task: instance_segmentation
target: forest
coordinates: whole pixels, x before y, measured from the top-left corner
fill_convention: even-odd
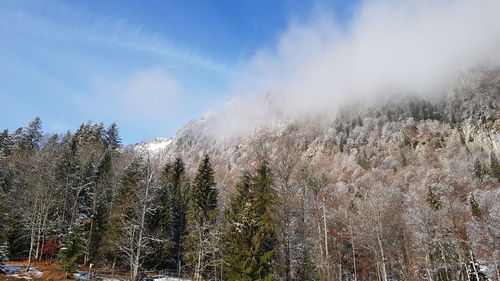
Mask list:
[[[101,123],[84,122],[76,131],[62,135],[42,133],[42,121],[38,118],[13,132],[4,129],[0,137],[0,262],[27,260],[28,266],[37,261],[50,261],[62,267],[69,278],[80,269],[91,264],[103,272],[120,273],[122,278],[138,280],[143,272],[156,273],[168,271],[197,280],[447,280],[498,280],[500,218],[499,199],[500,165],[497,152],[480,149],[473,135],[464,133],[466,119],[455,116],[445,119],[443,109],[424,102],[413,102],[399,109],[385,107],[373,114],[385,122],[376,122],[370,115],[340,118],[332,127],[340,139],[320,142],[321,151],[313,155],[310,150],[318,150],[318,144],[302,138],[315,130],[311,123],[285,126],[285,133],[278,136],[262,133],[249,143],[249,154],[240,158],[247,163],[234,180],[224,180],[226,163],[220,153],[197,153],[197,163],[190,168],[182,158],[140,151],[122,145],[116,123],[106,127]],[[391,130],[405,133],[395,144]],[[488,126],[496,120],[484,117],[481,126]]]

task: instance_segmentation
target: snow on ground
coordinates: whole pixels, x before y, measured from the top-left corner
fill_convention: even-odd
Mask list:
[[[158,281],[189,281],[191,280],[185,279],[184,279],[173,277],[162,277],[160,278],[156,278],[153,280]]]
[[[0,273],[7,275],[11,275],[15,273],[15,272],[20,270],[24,268],[23,266],[19,266],[11,265],[5,264],[7,265],[0,265]]]
[[[10,265],[6,264],[7,265],[1,265],[0,268],[0,273],[14,277],[18,278],[27,279],[39,278],[42,277],[43,273],[35,268],[31,268],[28,272],[24,271],[20,272],[27,267],[24,266]]]
[[[79,271],[73,274],[73,276],[74,276],[76,280],[82,281],[84,280],[88,280],[90,279],[90,275],[89,272],[81,271]]]
[[[40,278],[43,276],[43,272],[36,270],[31,270],[28,272],[18,273],[10,275],[10,276],[23,279],[27,279]]]

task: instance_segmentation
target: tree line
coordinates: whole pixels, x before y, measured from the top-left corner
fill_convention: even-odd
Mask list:
[[[129,270],[132,281],[143,270],[157,270],[168,269],[191,274],[198,280],[211,277],[247,280],[271,280],[276,226],[271,215],[273,200],[270,175],[265,161],[253,176],[248,173],[243,176],[237,193],[231,201],[232,207],[224,211],[220,208],[219,196],[209,155],[204,156],[194,177],[187,175],[182,159],[178,158],[161,166],[157,157],[122,151],[117,125],[113,124],[107,128],[100,124],[84,123],[75,132],[62,135],[43,135],[40,118],[36,118],[26,126],[10,133],[5,129],[0,138],[0,180],[1,194],[0,238],[2,261],[10,259],[27,259],[30,268],[32,262],[45,259],[58,261],[69,275],[77,270],[78,264],[87,265],[91,263],[114,270]],[[251,259],[253,264],[246,264]]]
[[[487,160],[478,157],[468,166],[462,156],[473,152],[461,148],[462,143],[444,139],[442,147],[450,151],[451,158],[443,160],[436,156],[436,147],[417,154],[412,143],[403,141],[397,149],[360,150],[356,152],[343,151],[315,161],[321,164],[320,168],[312,166],[293,136],[258,140],[254,146],[254,168],[242,173],[232,186],[217,184],[212,155],[206,154],[200,159],[195,173],[189,173],[182,158],[161,159],[159,155],[138,152],[122,147],[117,125],[84,123],[75,131],[60,135],[43,135],[40,118],[36,118],[26,126],[11,132],[5,130],[0,135],[0,260],[56,261],[70,274],[91,263],[114,272],[127,271],[132,281],[143,271],[169,270],[188,275],[197,280],[219,279],[224,280],[423,280],[436,281],[469,280],[481,281],[498,278],[499,232],[497,205],[500,167],[494,150]]]

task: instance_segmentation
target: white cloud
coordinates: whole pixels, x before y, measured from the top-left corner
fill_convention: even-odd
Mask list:
[[[331,16],[319,14],[313,22],[291,24],[274,48],[259,51],[254,58],[240,68],[240,76],[233,82],[232,93],[243,96],[244,108],[222,110],[214,133],[222,134],[234,131],[233,121],[229,123],[224,120],[244,120],[236,126],[240,132],[242,126],[251,128],[268,121],[269,107],[262,107],[253,97],[269,92],[274,95],[271,116],[275,116],[277,112],[291,118],[299,114],[334,111],[340,106],[349,102],[375,100],[382,95],[402,92],[429,96],[440,92],[462,72],[479,65],[500,65],[500,1],[496,0],[417,0],[380,0],[364,2],[348,27],[346,31],[338,28]],[[261,116],[252,119],[248,116]]]
[[[148,118],[160,119],[175,110],[182,95],[182,89],[180,83],[172,76],[164,70],[156,68],[146,70],[134,73],[125,78],[114,81],[109,80],[96,82],[93,92],[97,93],[91,101],[93,108],[99,108],[99,110],[108,110],[110,114],[118,115],[122,119],[139,119],[144,120]]]
[[[119,103],[121,101],[125,106],[147,115],[150,114],[156,115],[164,112],[166,108],[173,108],[181,94],[181,88],[177,80],[164,71],[157,69],[153,69],[147,71],[134,74],[126,81],[122,84],[118,85],[119,94],[118,99]]]

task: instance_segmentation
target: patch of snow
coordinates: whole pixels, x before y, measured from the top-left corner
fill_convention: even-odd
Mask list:
[[[11,275],[20,270],[26,267],[21,266],[11,265],[5,264],[7,265],[0,265],[0,273],[7,275]]]
[[[151,145],[146,146],[147,149],[152,152],[157,152],[166,148],[172,141],[173,140],[168,140],[168,141],[161,143],[149,144]]]
[[[175,277],[161,277],[159,278],[154,278],[155,281],[190,281],[187,279],[183,279]]]
[[[159,153],[163,151],[172,144],[174,143],[174,139],[172,138],[155,138],[150,140],[139,143],[133,146],[133,149],[140,152],[147,152],[155,154]]]

